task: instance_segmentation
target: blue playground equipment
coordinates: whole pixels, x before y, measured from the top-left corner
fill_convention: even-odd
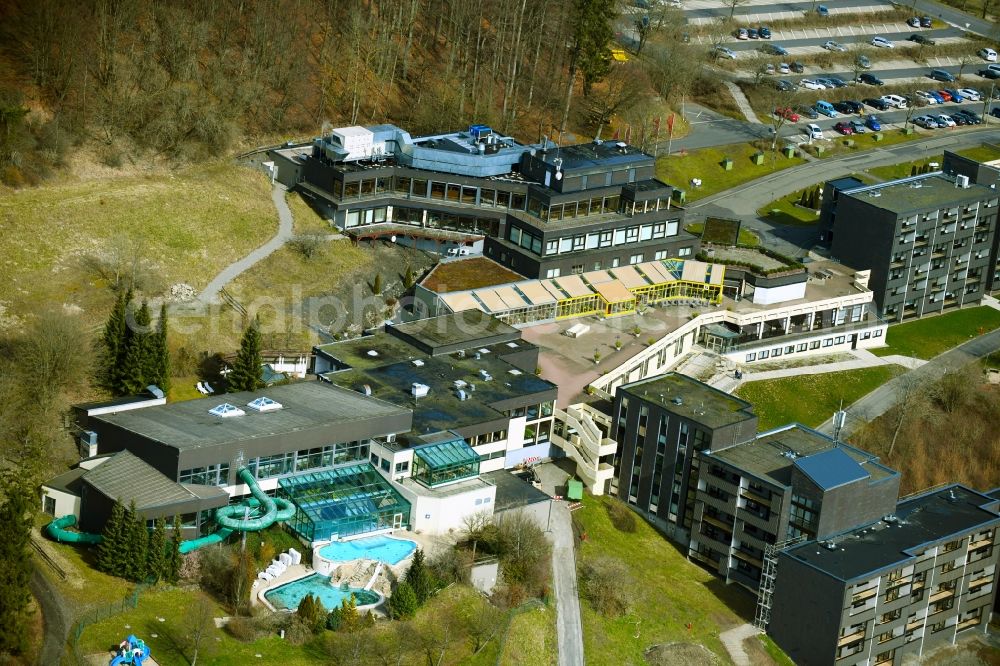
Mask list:
[[[148,646],[140,639],[133,635],[129,635],[126,639],[121,642],[115,657],[110,662],[109,666],[119,666],[125,664],[129,665],[140,666],[149,657],[150,651]]]
[[[234,531],[259,531],[267,528],[276,522],[284,522],[290,520],[295,514],[295,505],[286,499],[269,497],[259,486],[250,470],[244,467],[238,471],[238,478],[248,485],[252,497],[232,506],[222,507],[216,510],[215,518],[220,528],[215,532],[206,536],[182,542],[179,549],[183,555],[208,545],[222,542]],[[100,543],[103,537],[99,534],[70,531],[66,529],[77,523],[74,515],[68,515],[51,521],[45,528],[45,533],[56,542],[77,543],[91,545]],[[122,663],[141,663],[139,662],[118,662]]]

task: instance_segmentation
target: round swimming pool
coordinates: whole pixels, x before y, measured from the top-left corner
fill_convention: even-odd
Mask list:
[[[354,594],[357,607],[369,606],[377,604],[381,601],[382,597],[376,592],[361,589],[330,585],[330,577],[318,574],[307,576],[264,592],[265,599],[276,609],[296,610],[303,597],[311,594],[317,596],[327,611],[341,607],[341,602]]]
[[[416,548],[416,543],[409,540],[393,538],[385,535],[359,538],[348,541],[339,541],[330,543],[319,548],[318,553],[323,559],[335,562],[345,562],[361,559],[376,560],[395,565],[407,558]]]

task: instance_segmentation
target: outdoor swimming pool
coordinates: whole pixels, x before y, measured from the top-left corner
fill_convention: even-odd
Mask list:
[[[382,599],[378,593],[357,588],[344,589],[340,586],[331,586],[329,577],[317,573],[304,578],[285,584],[264,593],[264,597],[277,609],[284,609],[295,610],[305,596],[311,594],[319,597],[325,609],[330,610],[340,607],[342,600],[349,598],[352,592],[355,596],[357,607],[376,604]]]
[[[397,564],[408,557],[416,548],[416,543],[408,540],[392,538],[384,535],[366,537],[343,542],[334,542],[321,547],[318,554],[324,559],[336,562],[342,562],[360,559],[378,560],[393,565]]]

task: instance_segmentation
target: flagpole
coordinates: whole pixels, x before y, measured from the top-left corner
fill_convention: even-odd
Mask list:
[[[673,129],[674,122],[673,121],[673,114],[668,119],[668,145],[667,156],[670,157],[672,147]]]
[[[654,160],[658,155],[658,139],[660,123],[660,117],[657,117],[654,123]]]

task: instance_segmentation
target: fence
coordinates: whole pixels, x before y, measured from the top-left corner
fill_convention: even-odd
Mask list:
[[[137,585],[133,591],[118,601],[94,608],[88,610],[81,615],[74,624],[70,632],[70,640],[72,651],[77,663],[85,663],[84,657],[80,651],[80,638],[87,627],[103,620],[137,607],[141,595],[151,584],[142,583]]]

